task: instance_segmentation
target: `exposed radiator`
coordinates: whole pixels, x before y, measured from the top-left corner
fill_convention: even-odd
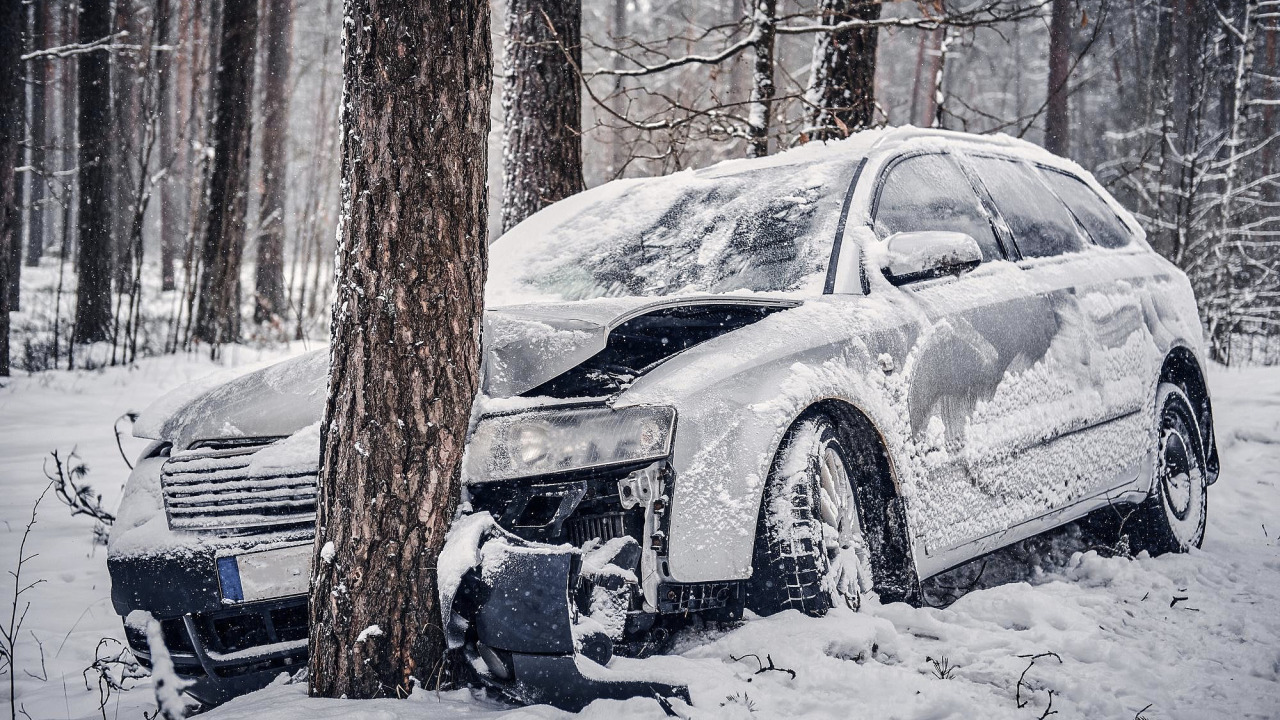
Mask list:
[[[603,543],[626,534],[625,519],[627,514],[622,511],[616,511],[590,515],[578,515],[572,516],[563,524],[570,542],[576,546],[580,546],[592,539],[598,539]]]
[[[161,482],[170,527],[174,529],[253,531],[315,522],[317,479],[315,466],[254,468],[253,455],[277,442],[281,438],[253,438],[201,442],[186,450],[174,451],[162,467]]]

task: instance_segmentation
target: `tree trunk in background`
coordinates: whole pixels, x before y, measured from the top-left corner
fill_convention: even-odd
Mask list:
[[[809,139],[826,140],[842,138],[873,125],[875,110],[875,77],[877,42],[877,28],[820,33],[816,36],[810,78],[806,95],[806,132]],[[830,26],[850,19],[875,20],[880,17],[882,4],[878,1],[860,0],[821,0],[822,23]]]
[[[110,160],[110,70],[108,53],[99,51],[80,54],[78,70],[79,137],[78,156],[79,197],[77,230],[79,249],[76,266],[78,278],[73,342],[82,343],[108,339],[111,321],[111,287],[113,210],[109,194]],[[80,0],[79,43],[89,43],[107,36],[111,31],[110,0]]]
[[[41,59],[27,63],[31,87],[31,104],[29,125],[31,141],[29,163],[34,169],[30,176],[30,206],[28,212],[26,265],[30,267],[38,266],[44,250],[46,230],[46,188],[50,170],[46,151],[50,144],[47,129],[49,88],[52,84],[54,61],[50,59]],[[52,24],[53,0],[38,0],[31,9],[33,17],[32,47],[41,50],[52,45],[50,34]]]
[[[64,173],[60,185],[62,189],[62,225],[60,231],[60,263],[67,262],[79,238],[75,233],[75,214],[78,208],[78,152],[78,55],[58,60],[60,67],[61,129],[60,148],[61,168]],[[78,41],[79,18],[76,3],[67,2],[62,12],[59,39],[59,44],[71,44]]]
[[[262,191],[255,275],[254,319],[256,323],[270,322],[285,315],[287,310],[284,287],[284,251],[287,168],[286,143],[288,137],[290,48],[292,35],[292,0],[276,0],[265,4],[266,12],[262,46],[264,59],[263,82],[262,148],[261,153]]]
[[[621,177],[628,162],[628,154],[626,144],[626,131],[619,126],[612,134],[610,143],[611,163],[609,170],[610,178]],[[628,0],[614,0],[612,13],[611,44],[618,47],[627,34],[628,18]],[[625,84],[622,76],[615,76],[613,89],[615,112],[625,116],[628,102],[624,94]],[[622,53],[614,53],[613,66],[616,71],[622,69],[625,63]]]
[[[218,65],[210,121],[215,152],[208,196],[208,215],[201,255],[201,272],[198,291],[199,306],[193,337],[214,346],[237,341],[240,330],[239,300],[240,296],[239,275],[245,233],[249,176],[251,120],[258,13],[257,0],[223,0]]]
[[[344,216],[340,224],[329,397],[321,432],[321,469],[310,610],[310,690],[315,696],[359,698],[408,695],[413,678],[429,689],[441,679],[445,651],[436,564],[458,501],[461,462],[473,398],[479,387],[480,335],[487,253],[486,155],[491,83],[488,0],[413,1],[346,0],[342,171]],[[382,634],[361,634],[376,624]]]
[[[581,65],[581,0],[509,0],[506,15],[505,64],[502,99],[503,115],[503,190],[502,229],[503,233],[542,208],[583,190],[581,147],[581,86],[575,66]]]
[[[137,56],[128,52],[110,52],[111,117],[110,164],[110,194],[114,202],[114,223],[111,230],[114,250],[113,274],[117,292],[126,292],[132,277],[132,247],[129,240],[131,222],[133,215],[135,181],[133,177],[133,167],[138,153],[137,130],[139,126],[137,88]],[[127,43],[135,44],[140,42],[139,21],[133,0],[115,0],[112,32],[129,32]]]
[[[1073,8],[1072,0],[1052,0],[1049,40],[1049,65],[1046,112],[1045,148],[1051,152],[1064,157],[1068,155],[1070,147],[1069,139],[1070,127],[1068,82],[1069,78],[1072,34]]]
[[[156,60],[158,70],[156,98],[159,115],[159,160],[164,176],[160,179],[159,232],[162,292],[175,290],[175,266],[178,250],[178,205],[180,201],[177,189],[181,181],[178,160],[181,154],[175,144],[177,140],[178,109],[179,105],[174,80],[175,52],[161,52]],[[168,45],[171,40],[172,9],[170,0],[155,0],[156,45]]]
[[[20,57],[22,49],[23,8],[18,2],[2,2],[0,6],[0,278],[9,278],[10,244],[20,242],[17,234],[20,224],[17,217],[18,176],[15,171],[22,159],[21,146],[24,91]],[[0,292],[0,376],[9,376],[9,317],[10,308],[8,292]]]
[[[774,79],[774,62],[776,31],[776,0],[754,0],[752,20],[757,37],[754,46],[754,60],[751,95],[748,106],[748,138],[747,157],[762,157],[769,155],[769,137],[772,103],[775,92]]]

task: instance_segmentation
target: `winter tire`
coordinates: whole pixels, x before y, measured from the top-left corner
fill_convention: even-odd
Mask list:
[[[754,572],[747,586],[746,606],[757,614],[768,615],[792,608],[812,616],[822,616],[837,602],[857,610],[863,594],[871,590],[870,557],[861,529],[859,512],[850,478],[850,455],[835,423],[826,415],[816,414],[798,420],[784,437],[767,481],[760,510],[753,559]]]
[[[1157,443],[1151,490],[1148,498],[1129,519],[1134,552],[1145,550],[1154,555],[1171,552],[1186,552],[1192,547],[1200,547],[1203,541],[1207,514],[1207,480],[1202,439],[1190,401],[1180,387],[1167,383],[1160,383],[1157,394]]]

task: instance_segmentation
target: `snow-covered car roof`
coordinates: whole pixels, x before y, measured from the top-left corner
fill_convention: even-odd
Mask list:
[[[544,208],[498,239],[490,248],[491,262],[485,302],[490,306],[631,296],[650,297],[695,294],[754,293],[820,295],[847,192],[860,162],[871,153],[915,149],[987,149],[1033,161],[1063,167],[1087,176],[1083,170],[1032,144],[1004,135],[979,136],[947,131],[906,127],[864,131],[842,140],[812,143],[764,158],[732,160],[661,177],[612,181]]]

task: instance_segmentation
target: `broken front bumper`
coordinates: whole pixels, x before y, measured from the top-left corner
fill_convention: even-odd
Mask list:
[[[450,626],[464,632],[458,643],[486,684],[517,701],[531,704],[544,703],[575,712],[598,698],[619,699],[634,697],[677,697],[689,701],[687,688],[674,684],[617,677],[605,667],[612,656],[612,642],[606,634],[581,623],[572,597],[578,584],[581,554],[572,547],[526,543],[495,528],[475,553],[480,562],[468,572],[450,609]]]

